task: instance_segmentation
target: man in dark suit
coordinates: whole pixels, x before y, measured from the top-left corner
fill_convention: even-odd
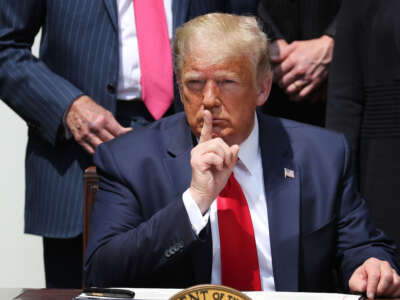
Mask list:
[[[400,281],[393,256],[394,248],[384,235],[372,225],[364,202],[354,189],[347,145],[343,136],[325,130],[294,122],[266,116],[254,111],[268,99],[272,76],[268,58],[268,42],[254,18],[222,14],[210,14],[193,19],[177,31],[174,49],[176,74],[185,111],[99,146],[94,157],[100,176],[100,185],[92,218],[91,232],[85,260],[86,283],[90,286],[182,287],[209,282],[228,285],[243,290],[256,289],[286,291],[332,291],[332,270],[336,269],[344,287],[354,292],[367,292],[368,296],[400,294]],[[225,247],[232,241],[238,242],[235,247]]]
[[[44,236],[44,251],[47,287],[80,287],[82,263],[81,253],[82,243],[83,195],[82,172],[91,162],[91,155],[98,144],[130,130],[130,120],[124,124],[125,117],[132,118],[134,126],[154,120],[141,100],[139,80],[132,84],[131,73],[137,73],[136,61],[131,62],[132,67],[127,66],[127,60],[138,50],[126,41],[135,37],[133,14],[133,2],[129,0],[75,1],[31,0],[23,1],[1,0],[0,37],[0,98],[27,122],[29,133],[26,161],[26,185],[25,232]],[[211,11],[232,10],[241,11],[252,10],[252,2],[243,3],[239,0],[227,1],[197,1],[172,0],[164,2],[168,28],[173,32],[176,27],[193,17]],[[33,57],[30,48],[39,29],[43,29],[39,58]],[[132,26],[125,28],[122,16],[132,20]],[[138,91],[138,95],[129,93],[130,89]],[[174,112],[172,106],[166,114]],[[116,101],[119,99],[136,101]]]
[[[328,70],[332,57],[336,27],[336,17],[342,0],[260,0],[258,6],[258,13],[264,24],[264,29],[272,40],[271,49],[271,60],[274,64],[274,82],[271,94],[271,100],[262,107],[263,111],[273,115],[324,127],[326,100],[326,90]]]

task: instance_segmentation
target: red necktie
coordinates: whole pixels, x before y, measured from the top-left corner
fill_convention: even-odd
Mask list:
[[[240,290],[250,291],[253,290],[261,290],[261,284],[257,252],[253,227],[247,202],[239,183],[237,182],[232,173],[226,185],[219,195],[217,201],[218,221],[219,227],[221,255],[221,278],[222,284]]]
[[[136,30],[138,42],[141,76],[142,95],[144,103],[151,114],[155,119],[160,119],[170,106],[173,100],[174,93],[173,90],[173,76],[172,57],[164,6],[163,0],[133,0],[135,14]]]

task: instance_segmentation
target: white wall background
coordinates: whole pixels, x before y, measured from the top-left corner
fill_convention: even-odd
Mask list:
[[[24,194],[25,190],[24,167],[24,162],[27,137],[27,127],[24,121],[20,118],[2,101],[0,102],[0,184],[0,287],[45,287],[44,272],[42,252],[42,241],[41,237],[24,234]],[[38,52],[38,42],[39,38],[38,36],[32,50],[36,56]]]

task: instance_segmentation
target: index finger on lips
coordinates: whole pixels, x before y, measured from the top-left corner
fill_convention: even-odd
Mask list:
[[[212,133],[213,129],[212,122],[212,116],[210,111],[206,110],[204,110],[203,123],[203,125],[200,136],[199,143],[202,143],[208,141],[212,139]]]

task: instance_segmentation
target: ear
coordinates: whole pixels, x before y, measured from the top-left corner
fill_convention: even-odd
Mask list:
[[[259,106],[263,105],[267,100],[269,96],[271,90],[272,82],[272,74],[268,74],[264,75],[260,75],[260,77],[258,81],[258,89],[257,100],[256,105]]]

